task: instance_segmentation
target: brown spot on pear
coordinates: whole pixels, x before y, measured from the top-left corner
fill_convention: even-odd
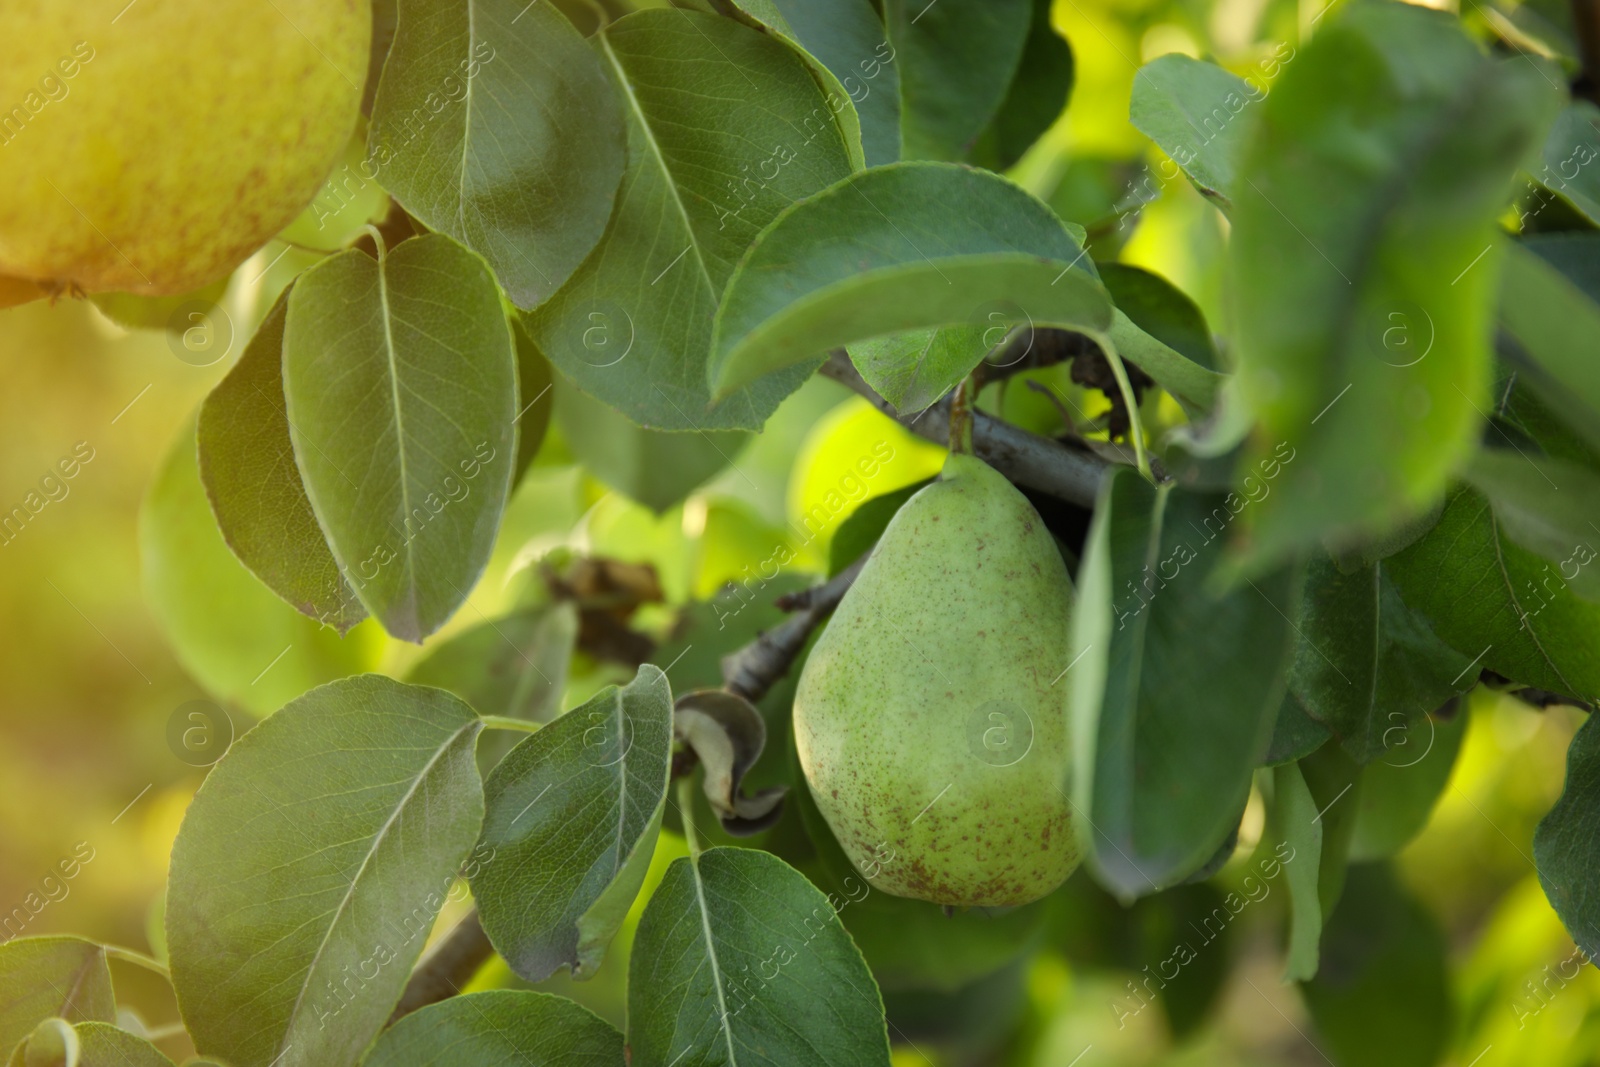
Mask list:
[[[1003,476],[972,455],[950,456],[939,480],[914,495],[898,512],[812,650],[800,679],[793,709],[797,751],[816,804],[851,861],[883,892],[950,905],[1019,905],[1042,897],[1061,884],[1080,862],[1082,846],[1065,793],[1065,772],[1070,763],[1065,688],[1051,684],[1068,662],[1072,585],[1056,546],[1029,502]],[[993,565],[979,568],[978,550]]]

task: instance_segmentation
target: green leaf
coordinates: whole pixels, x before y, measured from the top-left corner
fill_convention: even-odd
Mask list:
[[[1238,172],[1254,113],[1247,109],[1267,98],[1266,88],[1215,65],[1172,52],[1146,63],[1135,76],[1130,106],[1130,122],[1179,166],[1201,193],[1227,211],[1240,196]]]
[[[1468,716],[1463,709],[1446,718],[1431,715],[1412,725],[1389,746],[1390,754],[1366,767],[1362,775],[1357,813],[1349,850],[1351,862],[1366,862],[1394,855],[1423,830],[1439,797],[1444,792],[1466,733]]]
[[[294,459],[283,386],[283,337],[288,290],[272,306],[238,361],[202,404],[197,427],[200,473],[219,528],[235,555],[266,585],[297,610],[344,633],[367,614],[343,577],[317,522]]]
[[[1451,1000],[1446,969],[1444,937],[1432,915],[1402,887],[1386,863],[1351,867],[1346,893],[1325,927],[1322,965],[1316,978],[1300,988],[1324,1045],[1338,1064],[1365,1067],[1428,1067],[1439,1062],[1451,1032]]]
[[[1111,326],[1112,309],[1078,241],[1045,205],[999,176],[953,164],[900,163],[855,175],[787,211],[761,234],[732,277],[717,316],[711,379],[719,393],[778,370],[811,361],[832,348],[887,335],[944,326],[989,326],[994,312],[1004,321],[1101,333]],[[922,396],[942,394],[982,359],[982,346],[973,346],[960,361],[920,368],[916,384]],[[871,385],[894,389],[877,363],[860,367]]]
[[[654,845],[667,789],[672,751],[672,697],[665,675],[648,663],[625,688],[611,686],[514,747],[485,783],[486,813],[480,847],[492,851],[471,881],[485,933],[517,975],[540,982],[565,965],[579,978],[592,975],[639,889]]]
[[[993,344],[1004,340],[1011,325],[1002,321],[994,326],[967,324],[921,330],[858,341],[849,346],[849,356],[866,381],[902,415],[916,414],[936,403],[980,363]]]
[[[832,77],[826,91],[848,95],[858,116],[865,166],[875,166],[897,161],[900,149],[899,77],[883,26],[869,0],[735,0],[740,9],[803,50]]]
[[[558,384],[555,395],[555,415],[563,437],[577,459],[593,476],[660,515],[729,465],[754,436],[744,431],[666,432],[645,429],[607,405],[584,394],[565,379]]]
[[[997,112],[980,138],[973,154],[974,162],[993,170],[1004,170],[1013,166],[1054,123],[1066,108],[1074,77],[1074,56],[1068,43],[1051,24],[1052,0],[1031,0],[1030,25],[1016,72]]]
[[[1600,554],[1595,546],[1600,544],[1600,472],[1565,459],[1532,455],[1521,450],[1484,449],[1475,456],[1465,472],[1466,480],[1489,499],[1495,515],[1508,539],[1557,566],[1564,585],[1575,594],[1591,601],[1600,601],[1600,567],[1590,566]]]
[[[1571,420],[1576,429],[1594,436],[1594,412],[1600,412],[1600,371],[1592,355],[1600,339],[1600,306],[1578,270],[1592,272],[1597,239],[1591,236],[1559,235],[1561,239],[1508,246],[1500,294],[1500,323],[1533,361],[1541,376],[1548,378],[1554,390],[1540,389],[1541,395],[1564,413],[1568,405],[1576,405],[1581,417]],[[1556,397],[1545,396],[1546,391],[1556,392]]]
[[[889,1067],[889,1047],[881,997],[861,955],[838,920],[833,904],[798,872],[770,853],[736,848],[714,848],[672,864],[644,911],[632,951],[628,985],[628,1037],[633,1067],[666,1067],[679,1063],[712,1064],[764,1063],[779,1067]]]
[[[476,841],[483,816],[483,791],[472,757],[481,722],[468,706],[448,693],[367,675],[322,686],[292,702],[239,739],[197,791],[173,848],[166,921],[173,979],[183,1017],[200,1051],[241,1067],[349,1067],[392,1012],[460,865]]]
[[[1539,136],[1555,105],[1548,73],[1525,57],[1498,61],[1482,54],[1452,16],[1402,3],[1354,6],[1303,48],[1260,107],[1241,166],[1229,254],[1239,293],[1237,347],[1243,388],[1260,421],[1257,452],[1285,442],[1299,453],[1295,475],[1253,511],[1248,549],[1256,566],[1325,538],[1337,546],[1384,531],[1428,508],[1469,453],[1488,405],[1492,295],[1495,289],[1495,218],[1503,209],[1512,172]]]
[[[150,1042],[106,1022],[81,1022],[70,1028],[76,1040],[75,1055],[63,1055],[65,1033],[41,1029],[37,1037],[17,1047],[10,1061],[14,1067],[173,1067],[173,1062]],[[51,1020],[58,1027],[66,1027],[62,1019]]]
[[[408,1015],[383,1034],[362,1062],[363,1067],[594,1067],[618,1067],[626,1061],[622,1034],[590,1011],[563,997],[530,991],[495,990],[454,997]]]
[[[1097,272],[1116,306],[1137,328],[1176,352],[1200,370],[1219,372],[1225,369],[1200,308],[1181,290],[1161,276],[1136,266],[1118,263],[1097,265]],[[1191,371],[1195,381],[1210,383],[1202,390],[1214,394],[1223,379],[1220,373],[1208,376]],[[1157,377],[1158,368],[1146,370]]]
[[[1592,223],[1600,224],[1600,167],[1593,166],[1600,151],[1600,109],[1587,100],[1578,99],[1563,108],[1552,125],[1541,151],[1541,167],[1534,178],[1548,190],[1564,199]],[[1534,210],[1520,221],[1519,225],[1542,211],[1546,203],[1541,198]]]
[[[621,109],[593,50],[552,4],[527,5],[516,0],[401,0],[399,22],[374,103],[367,164],[408,211],[431,229],[445,233],[485,256],[516,306],[530,309],[549,297],[574,273],[604,232],[625,163],[625,131]]]
[[[923,0],[884,0],[884,16],[900,76],[901,156],[906,159],[961,160],[999,112],[1022,58],[1031,22],[1031,0],[986,0],[982,3],[927,3]]]
[[[1302,702],[1291,689],[1286,692],[1275,721],[1273,736],[1262,766],[1274,766],[1299,760],[1317,749],[1331,737],[1331,733],[1325,725],[1310,716]]]
[[[515,456],[516,372],[511,336],[493,279],[481,259],[445,236],[433,234],[404,241],[377,262],[354,249],[332,257],[303,273],[290,295],[284,341],[284,386],[295,453],[309,498],[344,575],[368,609],[392,635],[418,642],[443,624],[464,600],[486,565],[508,494]]]
[[[1488,501],[1473,490],[1458,489],[1451,494],[1435,529],[1389,561],[1390,574],[1406,603],[1429,620],[1436,634],[1455,649],[1473,657],[1474,669],[1486,667],[1514,681],[1574,697],[1600,694],[1600,606],[1577,597],[1564,583],[1558,567],[1512,542]]]
[[[1600,898],[1594,873],[1600,862],[1600,822],[1595,818],[1600,809],[1600,729],[1591,715],[1576,732],[1567,752],[1565,784],[1561,796],[1540,822],[1533,840],[1534,859],[1539,879],[1545,894],[1575,943],[1592,958],[1600,949]]]
[[[70,1021],[115,1021],[116,1008],[105,951],[100,945],[74,936],[18,937],[0,944],[0,1051],[7,1052],[24,1040],[38,1023],[47,1018],[62,1017]]]
[[[1322,553],[1307,566],[1290,685],[1311,716],[1329,728],[1354,760],[1366,765],[1403,740],[1409,726],[1476,683],[1468,657],[1441,641],[1424,618],[1408,607],[1395,586],[1388,561],[1378,561],[1345,573]]]
[[[1076,806],[1095,830],[1091,865],[1100,881],[1124,899],[1144,895],[1179,881],[1206,862],[1236,823],[1255,769],[1265,754],[1284,692],[1292,634],[1294,576],[1287,570],[1214,596],[1209,580],[1222,553],[1217,540],[1234,517],[1226,496],[1152,487],[1129,468],[1117,468],[1103,483],[1078,575],[1079,595],[1073,618],[1074,663],[1066,672],[1074,742],[1072,785]]]
[[[798,371],[763,380],[712,407],[706,377],[713,314],[733,267],[757,233],[786,206],[852,172],[846,137],[804,59],[781,41],[732,20],[685,11],[653,10],[626,15],[600,34],[596,46],[624,103],[628,124],[628,164],[612,221],[600,246],[562,290],[527,319],[530,334],[551,361],[585,392],[613,406],[641,425],[669,430],[758,429],[782,399],[802,383],[807,373]]]
[[[1284,863],[1289,899],[1290,924],[1283,977],[1285,981],[1303,981],[1312,978],[1318,970],[1319,946],[1323,925],[1323,912],[1318,893],[1321,854],[1323,847],[1323,829],[1317,806],[1298,764],[1288,763],[1274,768],[1272,775],[1272,803],[1264,842],[1277,849],[1280,844],[1290,849],[1290,858]]]
[[[253,576],[229,549],[208,504],[198,469],[193,422],[185,424],[153,479],[140,509],[139,524],[142,581],[147,604],[183,668],[213,696],[236,703],[256,714],[266,714],[309,687],[369,668],[373,659],[372,632],[364,627],[345,637],[294,610]]]
[[[931,477],[866,500],[834,531],[829,546],[829,575],[836,575],[872,549],[899,508],[919,490],[932,482]]]

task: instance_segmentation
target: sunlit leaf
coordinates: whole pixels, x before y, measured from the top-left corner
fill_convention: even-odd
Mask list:
[[[1247,113],[1252,104],[1258,104],[1266,97],[1265,87],[1248,81],[1212,63],[1200,61],[1179,53],[1165,54],[1142,66],[1134,80],[1129,120],[1184,171],[1199,191],[1227,210],[1238,196],[1238,168],[1253,115]]]
[[[1341,544],[1385,531],[1430,506],[1471,448],[1488,404],[1493,297],[1496,288],[1495,217],[1503,210],[1513,170],[1542,134],[1556,103],[1547,72],[1525,57],[1501,60],[1484,56],[1451,16],[1412,5],[1356,5],[1329,22],[1287,67],[1256,115],[1238,176],[1229,255],[1238,292],[1251,294],[1236,305],[1238,357],[1245,394],[1259,417],[1257,455],[1286,441],[1299,455],[1294,473],[1251,515],[1249,548],[1256,566],[1327,537]]]
[[[672,753],[672,696],[665,677],[655,666],[645,665],[626,688],[609,687],[516,746],[490,775],[485,786],[486,813],[480,850],[490,854],[471,881],[484,929],[513,970],[530,981],[541,981],[566,965],[580,978],[592,975],[639,889],[654,846],[666,793]]]
[[[493,279],[481,259],[443,235],[428,235],[403,242],[377,262],[358,251],[343,252],[304,272],[290,294],[284,340],[284,387],[291,435],[306,491],[344,576],[369,611],[395,636],[418,642],[445,622],[468,594],[487,563],[508,493],[515,457],[516,369],[510,332]]]
[[[0,1049],[7,1052],[23,1041],[38,1023],[47,1018],[62,1017],[72,1022],[87,1021],[112,1022],[117,1015],[106,954],[100,945],[73,936],[15,937],[14,928],[6,929],[13,939],[0,944]]]
[[[603,234],[624,166],[625,131],[619,102],[589,44],[553,5],[507,0],[401,0],[398,25],[374,103],[367,164],[414,217],[483,254],[518,307],[536,307],[572,275]]]
[[[1323,910],[1318,895],[1320,860],[1323,844],[1323,830],[1316,803],[1297,764],[1287,763],[1275,768],[1272,774],[1272,807],[1268,818],[1265,842],[1275,850],[1281,844],[1290,858],[1284,864],[1289,901],[1290,921],[1284,973],[1285,980],[1305,981],[1313,977],[1318,969],[1320,939],[1323,925]]]
[[[445,692],[367,675],[323,686],[294,701],[240,738],[205,780],[188,811],[173,849],[166,924],[173,980],[183,1017],[199,1049],[238,1067],[349,1067],[386,1021],[421,950],[458,869],[477,838],[483,815],[483,791],[472,756],[481,721],[465,703]]]

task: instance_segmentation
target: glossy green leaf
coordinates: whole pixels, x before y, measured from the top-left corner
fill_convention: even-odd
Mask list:
[[[590,1011],[563,997],[529,991],[495,990],[454,997],[408,1015],[383,1034],[362,1062],[364,1067],[618,1067],[626,1061],[621,1033]]]
[[[1465,472],[1466,480],[1489,499],[1494,513],[1507,538],[1557,566],[1563,584],[1575,594],[1591,601],[1600,601],[1600,566],[1591,566],[1600,556],[1600,474],[1591,468],[1560,458],[1540,456],[1517,450],[1496,448],[1479,451]]]
[[[600,246],[559,293],[526,319],[530,334],[551,361],[583,390],[647,427],[673,430],[756,429],[807,375],[797,370],[756,383],[712,407],[706,377],[713,314],[733,267],[758,232],[783,208],[852,172],[846,138],[822,90],[800,54],[776,39],[732,20],[685,11],[653,10],[627,15],[602,32],[595,44],[626,107],[629,159],[612,222]]]
[[[1428,910],[1404,889],[1386,863],[1351,867],[1347,890],[1325,927],[1322,964],[1317,977],[1300,988],[1317,1030],[1316,1045],[1340,1067],[1426,1067],[1438,1063],[1451,1033],[1451,1000],[1446,968],[1444,935]]]
[[[1591,715],[1578,730],[1569,747],[1566,760],[1566,779],[1561,797],[1540,822],[1533,840],[1534,859],[1539,879],[1550,902],[1575,943],[1592,958],[1600,949],[1600,898],[1594,872],[1600,861],[1600,821],[1595,817],[1600,810],[1600,729]]]
[[[611,686],[517,745],[490,775],[485,786],[487,811],[480,845],[493,855],[471,880],[485,933],[514,971],[530,981],[541,981],[565,965],[578,977],[592,976],[640,887],[654,846],[667,788],[672,752],[672,696],[665,675],[647,663],[626,687]]]
[[[313,512],[295,462],[283,390],[283,337],[288,290],[272,306],[237,362],[201,405],[197,427],[200,473],[218,525],[233,552],[260,580],[297,610],[344,633],[367,614],[342,575]]]
[[[1290,685],[1311,716],[1329,728],[1352,757],[1364,765],[1380,757],[1407,738],[1408,728],[1477,682],[1470,670],[1469,657],[1442,642],[1425,619],[1407,606],[1395,586],[1387,561],[1378,561],[1346,573],[1321,553],[1307,566]]]
[[[1535,179],[1548,190],[1560,196],[1592,223],[1600,224],[1600,167],[1593,165],[1600,156],[1600,109],[1587,100],[1577,99],[1563,108],[1552,125],[1542,149],[1539,168],[1532,171]],[[1530,215],[1540,214],[1545,205],[1540,198],[1535,198]]]
[[[12,1067],[172,1067],[174,1062],[148,1041],[106,1022],[81,1022],[70,1028],[76,1040],[75,1057],[63,1055],[62,1034],[44,1032],[15,1050],[10,1061]],[[64,1025],[60,1019],[54,1021],[58,1026]]]
[[[58,936],[13,938],[0,944],[0,1051],[7,1052],[22,1042],[41,1020],[60,1016],[72,1022],[89,1021],[112,1022],[117,1013],[106,955],[102,946],[76,937]]]
[[[870,0],[735,0],[740,9],[803,49],[831,76],[828,93],[841,92],[851,100],[858,118],[865,166],[877,166],[898,160],[900,148],[900,110],[898,73],[885,31]]]
[[[1437,636],[1472,659],[1473,669],[1488,668],[1516,682],[1580,698],[1600,693],[1600,606],[1576,596],[1562,578],[1559,563],[1547,561],[1513,542],[1487,500],[1468,488],[1452,492],[1437,526],[1419,541],[1391,558],[1387,566],[1406,604],[1429,620]]]
[[[572,275],[603,234],[625,163],[625,130],[621,108],[592,49],[553,4],[526,4],[516,0],[401,0],[398,27],[379,85],[369,137],[369,166],[406,209],[431,229],[447,234],[485,256],[514,303],[528,309],[548,298]]]
[[[1031,0],[1030,27],[1018,65],[1004,99],[970,155],[975,163],[997,171],[1006,170],[1018,162],[1032,145],[1039,140],[1065,110],[1075,75],[1074,56],[1068,43],[1054,28],[1051,21],[1052,0]]]
[[[1005,340],[1012,323],[1001,322],[992,327],[980,324],[961,324],[861,340],[849,345],[849,356],[865,380],[902,415],[917,414],[938,401],[975,368],[993,345]]]
[[[284,341],[284,388],[295,454],[309,499],[343,573],[369,611],[395,636],[418,642],[443,624],[466,597],[487,563],[510,486],[515,457],[516,371],[511,335],[493,278],[481,259],[447,237],[436,234],[405,240],[378,262],[356,250],[338,254],[303,273],[290,294]]]
[[[1135,77],[1130,107],[1130,121],[1180,167],[1202,194],[1228,210],[1238,196],[1238,171],[1253,114],[1248,109],[1266,98],[1266,89],[1216,65],[1178,53],[1168,53],[1145,64]]]
[[[1118,310],[1137,327],[1199,368],[1219,373],[1224,367],[1203,314],[1191,298],[1164,277],[1139,267],[1120,263],[1097,265],[1097,272]],[[1219,374],[1210,376],[1196,375],[1196,381],[1209,381],[1212,395],[1221,385]],[[1153,376],[1160,371],[1159,367],[1149,372]]]
[[[1318,969],[1319,947],[1323,924],[1323,911],[1318,894],[1320,858],[1323,847],[1323,830],[1317,806],[1299,766],[1293,762],[1274,768],[1272,775],[1272,804],[1264,840],[1272,849],[1284,844],[1291,858],[1284,864],[1289,900],[1289,928],[1283,976],[1285,980],[1304,981],[1314,976]]]
[[[371,632],[363,627],[341,639],[336,631],[300,614],[272,592],[241,564],[219,531],[200,479],[193,423],[186,423],[155,475],[142,504],[139,520],[142,583],[147,604],[181,665],[213,696],[235,702],[256,714],[266,714],[309,687],[369,668],[374,660]]]
[[[761,234],[730,281],[718,314],[711,378],[718,393],[775,371],[809,362],[833,348],[887,335],[944,326],[992,326],[991,311],[1007,322],[1104,333],[1111,325],[1112,309],[1078,241],[1043,204],[1001,177],[961,166],[926,162],[897,164],[857,174],[789,210]],[[922,396],[941,394],[973,368],[984,352],[976,345],[959,361],[920,367],[914,381]],[[876,361],[860,366],[873,386],[893,389],[894,381]]]
[[[1031,0],[985,0],[981,3],[927,3],[923,0],[883,0],[884,16],[900,77],[901,154],[904,159],[962,160],[998,113],[1022,59],[1031,21]]]
[[[1448,717],[1429,716],[1410,725],[1402,735],[1393,735],[1385,757],[1368,765],[1363,772],[1349,852],[1351,862],[1365,862],[1392,856],[1423,830],[1437,801],[1444,792],[1464,738],[1469,717],[1463,708]]]
[[[860,953],[838,920],[833,904],[801,874],[770,853],[738,848],[715,848],[673,862],[642,915],[632,952],[628,985],[628,1039],[633,1067],[668,1067],[675,1064],[767,1063],[776,1067],[889,1067],[889,1047],[881,997]]]
[[[199,1049],[239,1067],[349,1067],[378,1032],[394,1007],[459,867],[477,839],[483,816],[483,792],[472,755],[481,723],[469,706],[448,693],[367,675],[322,686],[297,699],[244,735],[207,777],[191,804],[173,848],[166,923],[173,980],[183,1017]]]
[[[1259,418],[1257,454],[1286,441],[1299,455],[1293,475],[1253,511],[1249,547],[1257,566],[1325,538],[1340,544],[1384,532],[1434,502],[1475,441],[1486,408],[1496,268],[1495,218],[1503,209],[1512,172],[1542,134],[1556,103],[1548,73],[1526,58],[1495,60],[1482,54],[1451,15],[1401,3],[1355,6],[1328,23],[1289,65],[1255,116],[1238,176],[1229,253],[1237,292],[1237,349],[1244,392]]]
[[[576,458],[596,478],[659,514],[674,506],[717,473],[730,465],[754,435],[741,431],[667,432],[645,429],[607,405],[584,394],[566,380],[559,383],[555,395],[555,416],[563,437]]]
[[[1141,896],[1175,883],[1205,863],[1236,823],[1256,767],[1266,752],[1284,692],[1292,635],[1294,576],[1286,570],[1215,596],[1208,582],[1222,553],[1219,540],[1235,517],[1227,496],[1153,487],[1128,468],[1117,468],[1104,480],[1077,578],[1079,591],[1073,619],[1074,662],[1065,673],[1075,746],[1072,783],[1075,805],[1095,830],[1090,864],[1101,882],[1124,899]]]

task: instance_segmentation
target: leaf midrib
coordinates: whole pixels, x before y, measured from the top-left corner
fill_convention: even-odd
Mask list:
[[[411,514],[406,437],[400,391],[398,357],[392,329],[392,316],[387,283],[387,255],[380,246],[380,255],[377,265],[381,313],[385,342],[385,350],[393,411],[401,497],[401,529]],[[416,564],[412,538],[406,538],[402,546],[405,557],[406,587],[410,594],[410,613],[415,629],[421,631],[421,611],[415,587],[416,577]]]
[[[306,969],[299,992],[286,1020],[283,1032],[272,1050],[278,1058],[289,1050],[284,1043],[300,1015],[301,1006],[312,983],[313,976],[344,913],[354,896],[355,890],[372,859],[382,846],[402,811],[406,809],[423,781],[427,779],[447,751],[453,748],[465,733],[480,724],[475,717],[464,722],[441,742],[434,753],[420,770],[376,834],[338,905],[318,947]]]
[[[690,215],[681,197],[677,183],[636,94],[630,76],[615,53],[608,33],[602,31],[598,36],[607,61],[613,69],[627,105],[637,122],[665,181],[673,203],[677,209],[689,238],[690,248],[708,290],[715,299],[719,291],[712,278],[701,249],[699,240]]]
[[[729,1056],[728,1067],[739,1067],[723,989],[723,981],[709,922],[709,911],[705,896],[699,864],[701,856],[691,855],[688,860],[694,885],[708,961],[711,968],[714,988],[716,993],[719,1012],[718,1023],[724,1037]]]

